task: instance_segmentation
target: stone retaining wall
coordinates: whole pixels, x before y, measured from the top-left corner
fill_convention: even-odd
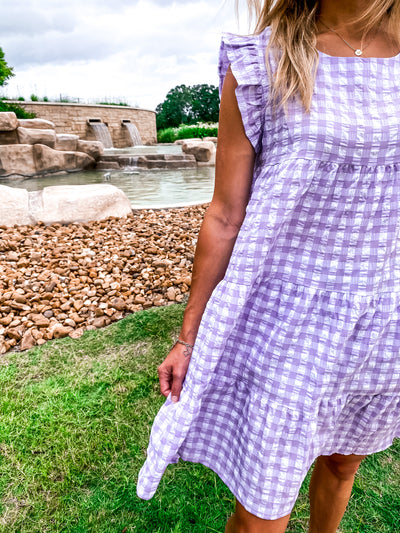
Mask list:
[[[114,146],[120,148],[129,147],[132,143],[127,128],[121,125],[122,120],[129,120],[137,126],[142,139],[143,144],[153,144],[157,142],[156,115],[154,111],[124,106],[76,104],[37,102],[17,102],[28,112],[36,113],[37,118],[49,120],[55,124],[57,133],[77,134],[83,140],[96,140],[92,127],[87,122],[90,118],[99,119],[108,126]]]

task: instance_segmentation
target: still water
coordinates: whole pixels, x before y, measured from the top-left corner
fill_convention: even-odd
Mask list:
[[[104,183],[109,183],[123,190],[131,202],[133,208],[139,208],[166,207],[205,203],[211,200],[214,185],[215,167],[202,167],[197,169],[173,170],[145,170],[97,171],[89,171],[48,176],[37,178],[18,179],[14,180],[0,179],[0,184],[20,188],[24,188],[30,191],[37,191],[49,186],[60,185],[78,185]]]

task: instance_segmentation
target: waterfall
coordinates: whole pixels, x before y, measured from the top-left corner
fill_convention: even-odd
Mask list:
[[[123,125],[127,127],[132,141],[132,146],[142,145],[142,140],[139,132],[138,129],[135,124],[131,122],[127,122],[123,121]]]
[[[109,130],[106,124],[105,124],[101,122],[90,121],[89,119],[89,124],[93,129],[97,140],[103,143],[105,149],[106,148],[113,148],[113,144]]]

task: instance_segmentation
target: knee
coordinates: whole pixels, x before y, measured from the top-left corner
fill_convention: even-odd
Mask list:
[[[336,454],[329,456],[324,456],[320,458],[324,462],[326,466],[330,471],[338,480],[343,481],[348,481],[352,479],[358,470],[361,462],[364,457],[358,456],[347,456]]]

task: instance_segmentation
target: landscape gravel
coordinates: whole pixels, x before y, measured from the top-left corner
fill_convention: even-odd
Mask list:
[[[24,226],[0,227],[0,355],[10,350],[25,350],[53,339],[67,336],[78,338],[86,331],[104,327],[128,314],[141,310],[184,301],[190,289],[192,266],[198,233],[207,205],[160,210],[137,210],[127,217],[121,218],[112,217],[99,221],[83,223]]]

